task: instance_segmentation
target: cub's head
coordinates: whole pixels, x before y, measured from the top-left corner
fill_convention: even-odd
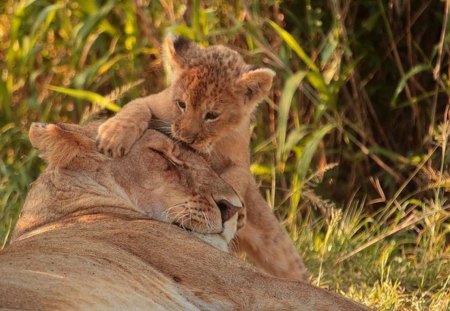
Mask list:
[[[267,68],[255,69],[252,65],[247,65],[238,53],[226,47],[219,45],[203,48],[188,39],[169,35],[166,40],[166,59],[172,69],[172,99],[171,105],[175,105],[179,111],[179,115],[172,125],[172,133],[174,137],[189,144],[195,149],[202,152],[206,152],[220,139],[239,129],[244,122],[248,121],[257,104],[267,95],[271,87],[275,73]]]

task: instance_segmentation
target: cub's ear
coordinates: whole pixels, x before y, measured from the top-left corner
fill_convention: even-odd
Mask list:
[[[92,139],[82,133],[79,126],[66,124],[56,124],[32,123],[29,132],[29,138],[33,146],[41,152],[41,154],[51,167],[58,167],[65,168],[75,158],[83,153],[94,152],[96,151],[95,143]]]
[[[245,93],[246,101],[252,103],[256,103],[263,99],[266,95],[267,96],[272,86],[273,79],[275,75],[274,71],[268,68],[258,68],[260,69],[251,70],[242,74],[237,83],[238,88]]]
[[[196,52],[199,48],[194,42],[186,38],[181,36],[177,36],[171,33],[169,33],[166,38],[165,42],[164,59],[166,66],[169,66],[175,75],[180,71],[189,68],[189,59],[195,56]]]

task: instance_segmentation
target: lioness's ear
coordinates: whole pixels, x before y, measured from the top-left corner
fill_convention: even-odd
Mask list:
[[[237,82],[238,87],[245,95],[247,102],[253,103],[258,102],[268,95],[269,91],[270,91],[275,73],[274,71],[268,68],[261,68],[259,69],[251,70],[247,72],[243,73]]]
[[[32,145],[41,152],[42,157],[49,163],[49,166],[65,168],[73,159],[82,153],[91,152],[95,151],[95,143],[88,137],[79,132],[74,131],[70,127],[70,125],[58,124],[32,123],[29,132],[29,137]],[[76,125],[72,125],[72,127],[77,127]]]
[[[165,42],[164,59],[166,66],[170,67],[172,74],[177,75],[178,72],[185,69],[189,68],[189,59],[193,57],[199,48],[194,42],[186,38],[169,33],[166,38]]]

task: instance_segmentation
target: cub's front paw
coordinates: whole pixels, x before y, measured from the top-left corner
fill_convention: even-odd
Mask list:
[[[141,134],[141,132],[139,128],[136,124],[119,120],[115,118],[111,118],[102,124],[99,128],[97,133],[97,137],[96,141],[98,150],[103,153],[110,156],[115,157],[120,157],[128,153],[131,147]]]

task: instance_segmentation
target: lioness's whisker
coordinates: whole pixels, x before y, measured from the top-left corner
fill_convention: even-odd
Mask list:
[[[186,217],[186,211],[182,210],[180,211],[174,211],[174,212],[169,215],[171,215],[175,222],[179,222],[181,220]]]
[[[206,226],[208,230],[211,230],[211,228],[209,220],[205,212],[203,211],[201,211],[201,213],[204,219],[205,223]]]

